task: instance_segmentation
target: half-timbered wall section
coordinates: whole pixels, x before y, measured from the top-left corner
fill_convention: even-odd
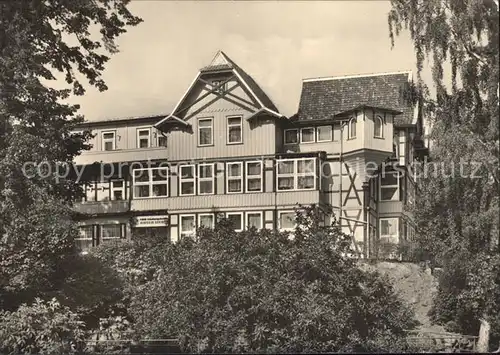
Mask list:
[[[419,138],[422,120],[413,107],[405,102],[403,94],[411,73],[375,74],[371,75],[304,80],[297,114],[290,117],[283,116],[261,87],[242,69],[223,52],[218,52],[210,64],[200,70],[170,113],[154,116],[86,122],[79,129],[93,132],[92,148],[76,159],[77,171],[84,193],[82,201],[74,207],[80,214],[82,236],[77,242],[84,249],[113,240],[154,234],[163,235],[173,241],[193,234],[198,226],[213,226],[221,215],[233,221],[235,230],[243,230],[251,226],[262,228],[292,229],[294,225],[290,219],[297,204],[330,204],[343,231],[351,236],[358,257],[376,256],[380,240],[401,241],[412,233],[411,220],[404,207],[415,200],[415,182],[407,166],[420,155],[414,152],[425,148]]]

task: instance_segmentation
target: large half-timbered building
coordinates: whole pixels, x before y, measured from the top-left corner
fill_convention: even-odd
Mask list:
[[[411,237],[413,225],[404,205],[415,201],[415,179],[408,171],[408,166],[425,152],[423,116],[417,105],[410,103],[405,94],[411,80],[411,72],[388,73],[303,80],[302,91],[297,113],[290,118],[280,114],[276,106],[252,78],[223,52],[218,52],[212,62],[198,72],[187,90],[169,114],[86,122],[79,129],[93,132],[92,149],[84,152],[75,161],[81,172],[80,181],[84,186],[85,198],[74,207],[79,215],[81,234],[78,244],[84,249],[112,240],[158,234],[174,241],[193,234],[199,225],[214,226],[219,215],[223,215],[232,220],[237,231],[250,227],[286,230],[294,228],[293,211],[297,204],[331,205],[345,232],[353,236],[354,245],[360,256],[370,257],[378,243],[384,240],[396,243]]]

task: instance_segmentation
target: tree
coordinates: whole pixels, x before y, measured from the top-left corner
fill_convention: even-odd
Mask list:
[[[76,114],[79,106],[62,103],[70,94],[82,95],[85,91],[78,78],[83,77],[100,90],[107,89],[102,77],[104,66],[109,59],[108,54],[117,53],[116,38],[126,31],[126,27],[136,25],[142,21],[127,10],[128,0],[80,1],[51,0],[43,1],[27,1],[0,2],[0,233],[0,302],[3,308],[14,309],[22,302],[29,302],[36,296],[42,296],[58,288],[67,276],[62,266],[77,256],[72,243],[77,231],[72,221],[71,204],[81,192],[74,180],[62,178],[70,169],[74,157],[89,146],[85,143],[90,133],[70,134],[71,130],[84,118]],[[71,89],[57,90],[44,85],[55,79],[54,72],[63,72],[67,83],[72,85]],[[96,39],[96,32],[102,36]]]
[[[155,339],[177,337],[182,348],[191,352],[301,352],[399,350],[393,345],[404,338],[404,330],[409,329],[415,324],[411,312],[395,295],[390,283],[374,273],[363,272],[356,265],[356,261],[346,256],[350,252],[351,238],[342,234],[338,226],[323,226],[324,214],[316,207],[304,207],[297,215],[297,227],[293,234],[253,229],[236,234],[229,220],[221,219],[214,229],[199,229],[195,238],[186,238],[168,247],[151,280],[135,289],[130,308],[138,337]]]
[[[480,316],[492,320],[498,317],[500,301],[496,292],[486,292],[495,279],[494,275],[485,276],[489,283],[476,283],[472,276],[479,262],[492,266],[500,246],[498,237],[499,227],[499,126],[498,122],[499,72],[499,28],[498,1],[452,0],[393,0],[389,16],[390,36],[392,41],[404,29],[409,30],[416,52],[418,79],[417,97],[424,102],[425,116],[432,122],[432,145],[430,155],[433,164],[427,164],[427,174],[419,173],[419,196],[413,210],[417,225],[417,243],[425,253],[443,267],[443,275],[440,279],[439,289],[432,313],[434,321],[445,324],[457,331],[477,333]],[[420,76],[426,59],[430,60],[436,94],[433,98]],[[451,70],[451,85],[447,87],[443,71],[448,65]],[[483,265],[482,269],[487,274],[496,268]]]

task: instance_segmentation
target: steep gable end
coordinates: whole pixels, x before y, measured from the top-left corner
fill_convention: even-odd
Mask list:
[[[155,126],[161,130],[166,129],[168,125],[174,125],[179,126],[180,121],[184,121],[188,126],[190,118],[208,108],[213,110],[224,109],[224,105],[230,104],[249,112],[248,118],[254,117],[264,113],[269,116],[280,118],[284,117],[278,111],[276,107],[271,100],[251,77],[244,71],[223,52],[219,51],[212,60],[209,65],[202,68],[198,73],[188,89],[169,116],[159,121]]]

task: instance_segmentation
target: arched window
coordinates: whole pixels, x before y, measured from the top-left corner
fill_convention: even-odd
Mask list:
[[[374,136],[378,138],[383,138],[383,120],[381,116],[375,116],[374,123]]]
[[[352,117],[349,122],[349,131],[348,133],[349,139],[356,138],[356,127],[357,119],[356,117]]]

